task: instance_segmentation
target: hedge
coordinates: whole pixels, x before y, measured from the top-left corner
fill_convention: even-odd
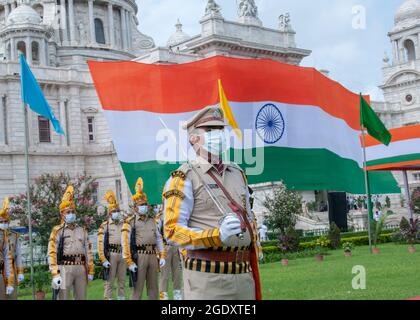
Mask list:
[[[353,245],[358,246],[369,245],[369,236],[359,236],[357,237],[348,237],[339,239],[341,245],[346,242],[351,242]],[[299,245],[299,251],[304,251],[310,249],[315,249],[316,245],[316,241],[310,241],[308,242],[301,242]],[[394,233],[386,233],[388,234],[383,234],[379,236],[378,243],[388,243],[394,241]],[[263,246],[263,253],[266,254],[281,253],[280,247],[276,246]]]

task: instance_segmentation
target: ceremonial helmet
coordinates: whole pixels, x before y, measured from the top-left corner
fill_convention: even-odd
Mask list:
[[[76,209],[74,201],[74,190],[73,186],[68,186],[62,198],[61,202],[59,206],[60,213],[62,214],[65,210],[70,209],[76,210],[74,209]]]
[[[140,177],[139,177],[136,183],[135,188],[136,193],[132,196],[132,200],[135,206],[136,205],[142,205],[147,204],[148,201],[147,196],[143,191],[144,186],[143,179]]]
[[[8,197],[5,197],[3,204],[3,208],[0,211],[0,218],[6,220],[10,221],[10,216],[8,208],[9,202]]]
[[[110,214],[112,213],[120,210],[119,205],[117,201],[115,193],[112,191],[110,190],[106,192],[104,196],[104,200],[106,200],[108,204],[108,213]]]

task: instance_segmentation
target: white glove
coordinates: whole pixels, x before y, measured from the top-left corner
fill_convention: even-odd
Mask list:
[[[18,274],[18,282],[21,283],[24,279],[24,277],[25,279],[24,274]]]
[[[133,265],[132,263],[129,267],[129,270],[134,273],[136,273],[138,269],[137,265],[133,263]]]
[[[106,261],[102,264],[104,268],[110,268],[111,266],[110,262],[108,261]]]
[[[88,281],[90,281],[88,282],[93,281],[94,277],[94,275],[89,274],[88,277]]]
[[[236,216],[232,215],[228,215],[223,220],[220,227],[220,238],[222,242],[222,243],[226,244],[227,240],[231,237],[239,234],[242,232],[241,227],[241,223],[239,219]]]
[[[263,252],[261,250],[259,253],[259,260],[263,260],[264,256]]]
[[[7,286],[6,289],[6,295],[11,295],[13,293],[14,289],[15,288],[11,286]]]
[[[55,289],[60,289],[61,285],[61,277],[59,276],[55,276],[52,280],[52,288]]]
[[[162,268],[165,266],[166,262],[166,260],[162,258],[160,259],[159,260],[159,267]]]

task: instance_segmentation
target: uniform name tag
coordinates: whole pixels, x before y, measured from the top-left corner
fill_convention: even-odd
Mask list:
[[[218,185],[216,184],[209,184],[207,185],[211,188],[209,189],[219,189]]]

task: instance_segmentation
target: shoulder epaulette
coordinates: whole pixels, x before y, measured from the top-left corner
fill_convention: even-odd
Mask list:
[[[177,177],[183,180],[187,179],[186,178],[186,174],[183,171],[179,170],[172,172],[171,175],[172,178],[177,178]]]
[[[174,196],[177,197],[178,197],[183,200],[185,197],[185,196],[183,192],[179,190],[173,189],[174,190],[170,190],[164,193],[163,196],[166,200],[167,199]]]

